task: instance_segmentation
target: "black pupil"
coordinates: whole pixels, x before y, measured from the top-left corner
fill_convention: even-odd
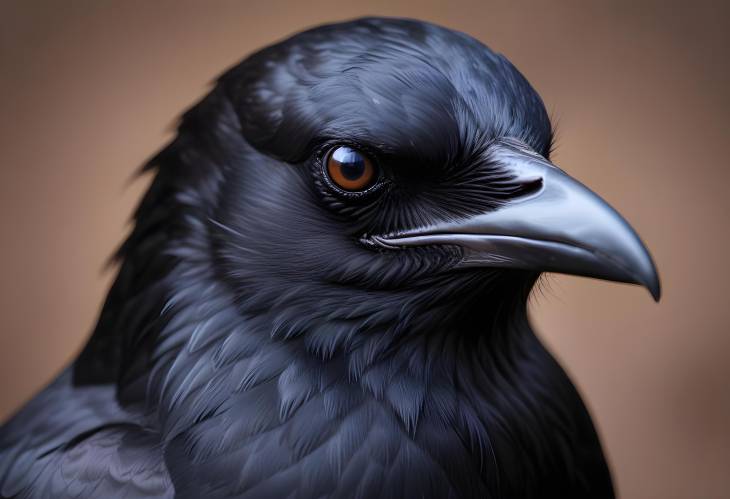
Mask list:
[[[341,173],[347,180],[355,181],[361,178],[365,173],[366,166],[365,159],[360,153],[348,147],[339,147],[333,152],[332,157],[339,165]]]

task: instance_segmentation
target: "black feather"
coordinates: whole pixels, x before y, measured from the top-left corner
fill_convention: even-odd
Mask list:
[[[378,251],[362,241],[364,234],[384,234],[491,209],[531,188],[506,174],[490,156],[489,145],[498,138],[511,137],[548,156],[553,132],[540,98],[509,61],[468,36],[422,22],[393,19],[364,19],[310,30],[254,54],[222,76],[210,94],[183,116],[176,139],[146,165],[156,178],[136,211],[134,229],[117,254],[121,266],[90,341],[73,365],[6,424],[0,433],[0,495],[7,497],[76,497],[411,498],[614,497],[609,474],[588,415],[572,384],[530,330],[525,304],[538,274],[511,270],[455,270],[458,248],[423,248],[398,252]],[[377,158],[388,180],[374,195],[348,196],[334,191],[322,177],[322,153],[334,144],[353,144]]]

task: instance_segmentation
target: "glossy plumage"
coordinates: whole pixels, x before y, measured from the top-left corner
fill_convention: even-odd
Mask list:
[[[455,267],[462,249],[447,244],[390,251],[367,244],[367,234],[391,234],[496,209],[535,187],[514,177],[489,155],[491,143],[507,137],[548,158],[553,133],[539,96],[507,60],[466,35],[421,22],[392,19],[364,19],[310,30],[258,52],[224,74],[206,97],[183,116],[176,139],[147,164],[155,176],[136,213],[134,229],[118,253],[120,269],[90,341],[79,358],[0,430],[0,497],[442,498],[613,497],[610,477],[591,421],[571,382],[534,335],[526,318],[526,301],[539,274],[532,270]],[[322,155],[335,144],[355,146],[373,155],[387,174],[387,182],[373,194],[352,198],[332,190],[322,178]]]

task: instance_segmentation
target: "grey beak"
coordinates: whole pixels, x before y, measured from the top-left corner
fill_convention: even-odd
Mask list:
[[[571,274],[642,285],[647,288],[657,302],[661,296],[660,283],[656,268],[648,251],[634,230],[616,211],[596,194],[539,155],[517,143],[505,141],[491,146],[494,160],[511,173],[516,181],[541,185],[538,190],[530,194],[510,201],[495,210],[457,221],[446,222],[422,229],[386,236],[373,236],[374,242],[387,247],[401,247],[440,244],[458,245],[464,249],[463,266],[514,268]]]

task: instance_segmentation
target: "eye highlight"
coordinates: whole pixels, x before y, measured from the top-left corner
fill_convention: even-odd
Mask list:
[[[378,180],[378,172],[374,162],[363,153],[347,146],[337,146],[328,153],[326,160],[326,173],[333,184],[337,187],[345,191],[352,192],[364,191],[373,185]]]

